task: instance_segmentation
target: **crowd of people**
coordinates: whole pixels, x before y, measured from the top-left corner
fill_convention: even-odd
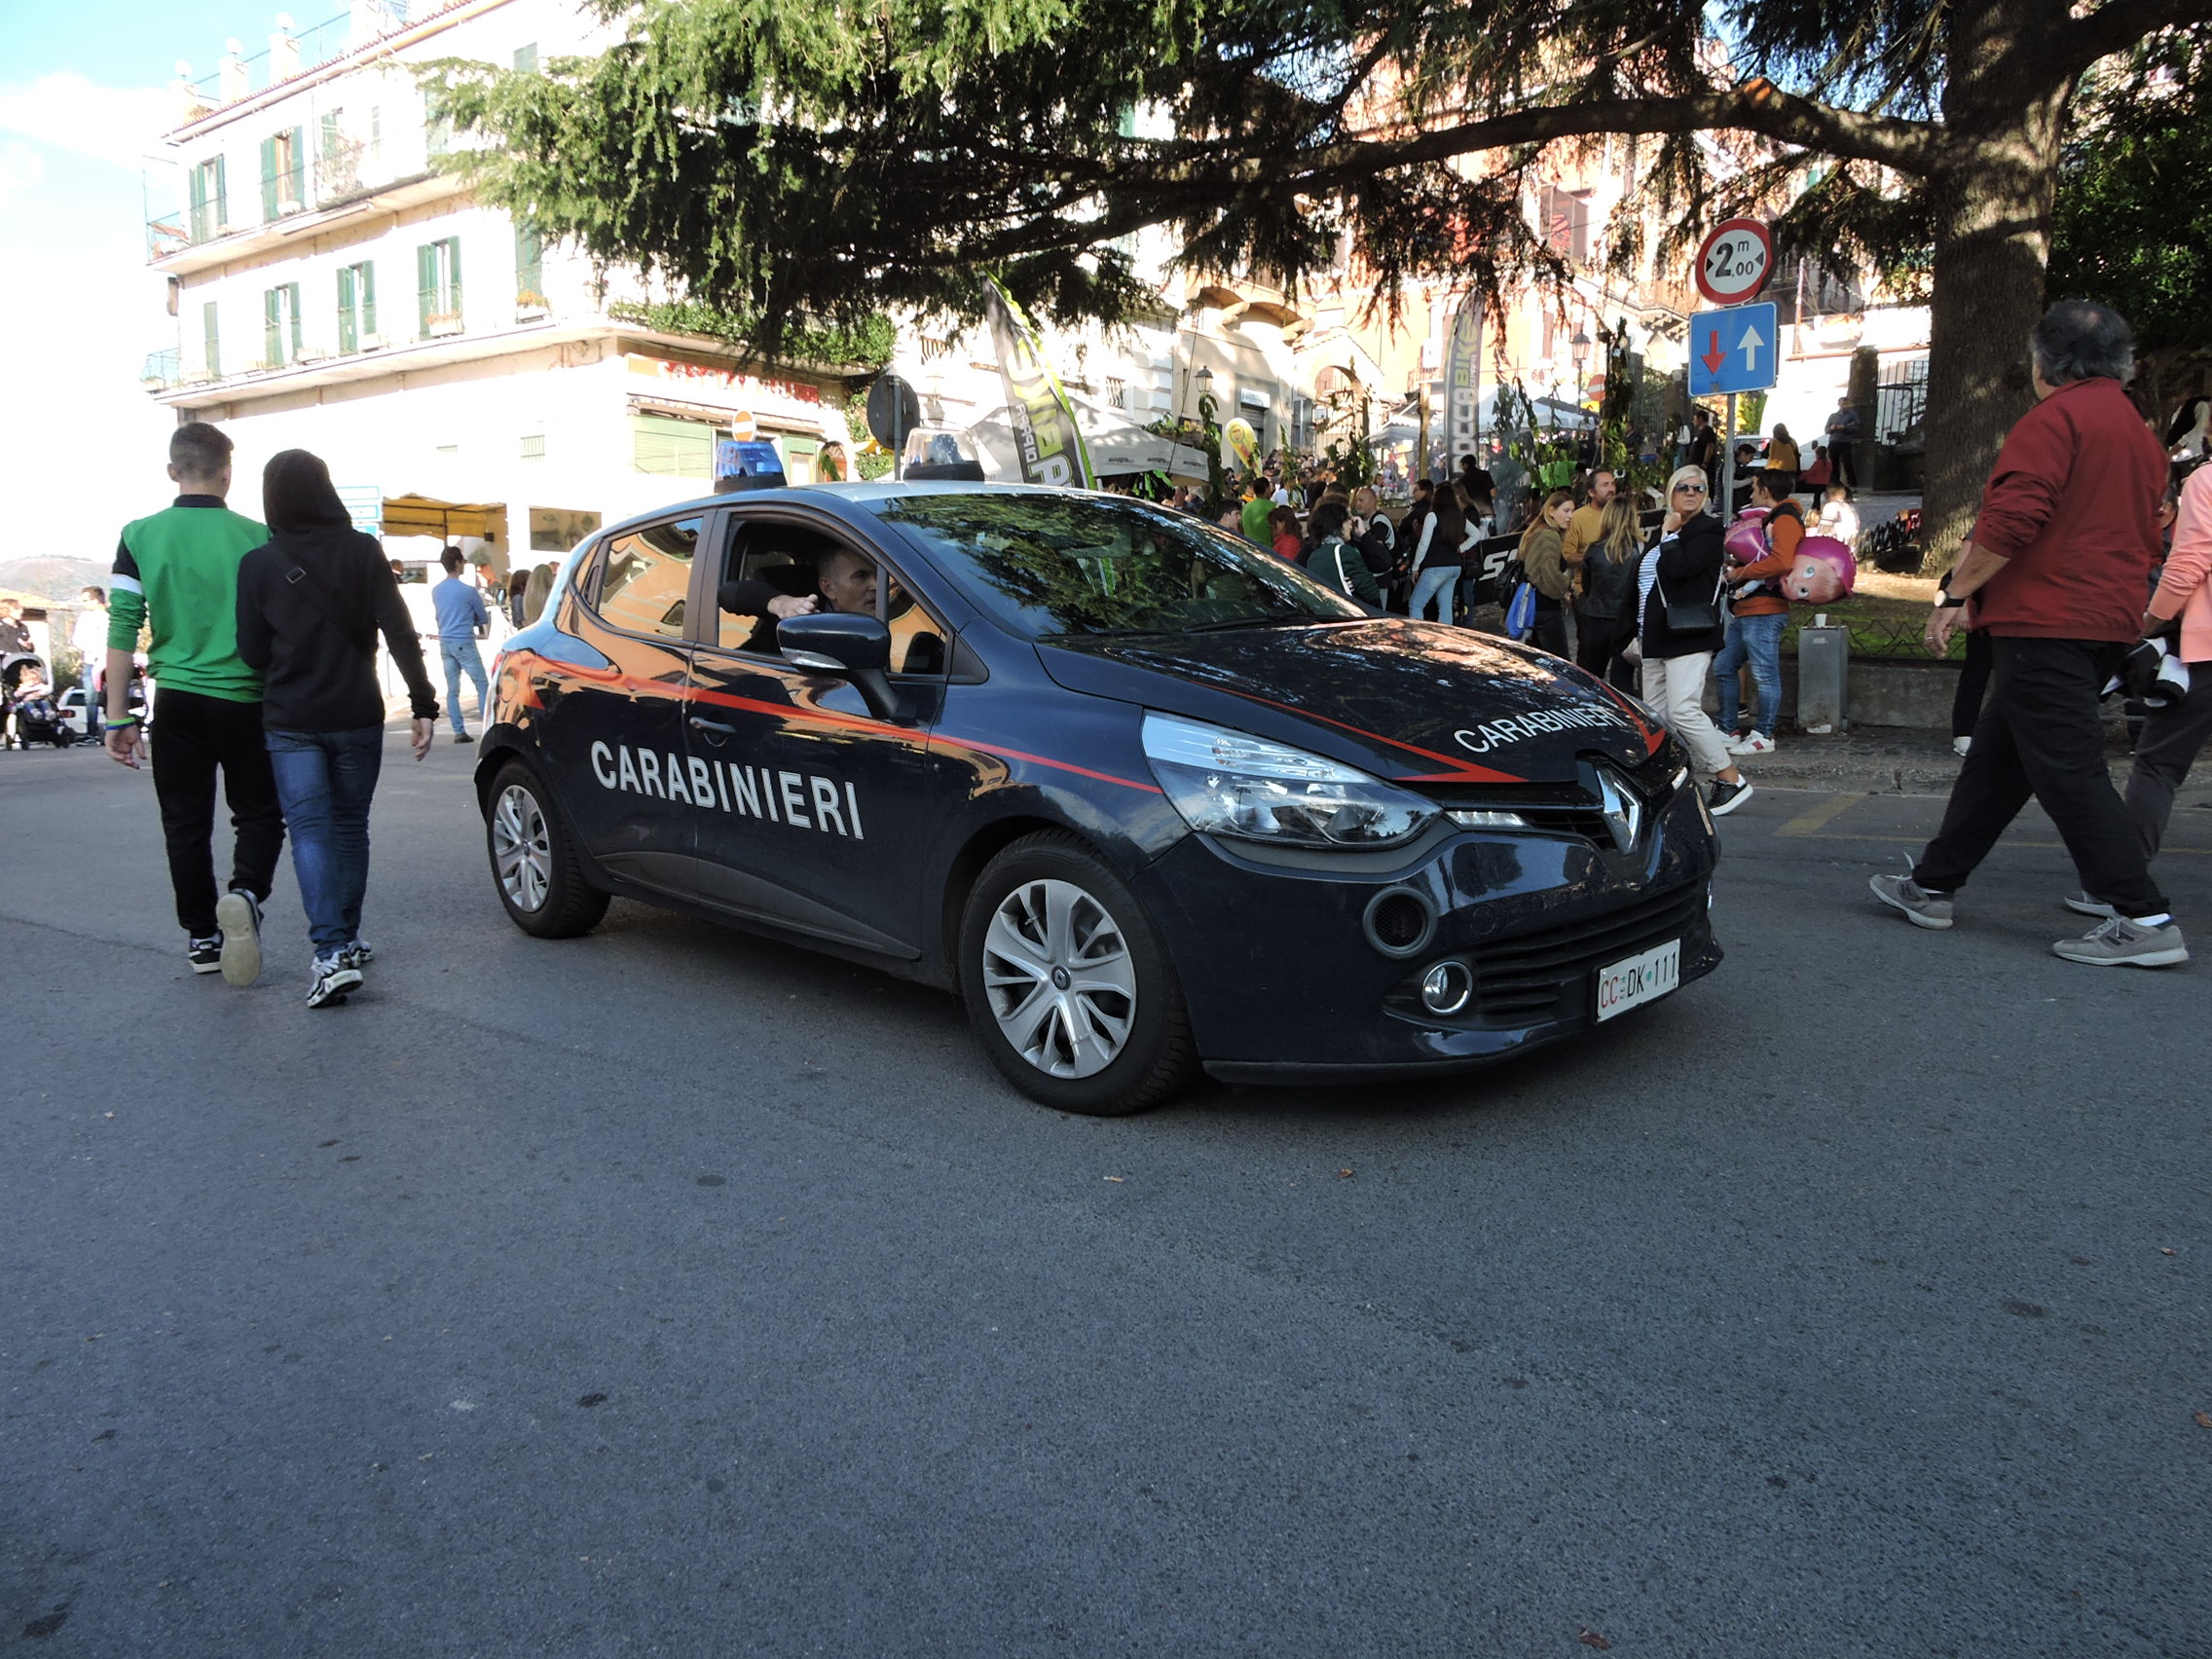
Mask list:
[[[1972,630],[1985,680],[1942,829],[1906,873],[1872,877],[1873,894],[1923,929],[1950,929],[1965,882],[2031,797],[2054,822],[2082,879],[2065,903],[2099,925],[2052,947],[2069,962],[2162,968],[2189,960],[2181,929],[2152,870],[2178,788],[2212,730],[2212,465],[2168,496],[2168,455],[2125,395],[2133,349],[2124,321],[2105,308],[2071,301],[2050,309],[2031,341],[2037,404],[2006,438],[1972,532],[1931,614],[1925,642],[1939,656],[1957,628]],[[133,769],[147,762],[146,718],[160,723],[151,761],[177,917],[193,970],[250,984],[261,973],[260,920],[287,834],[313,947],[309,1006],[342,1003],[375,956],[361,933],[370,806],[381,769],[386,707],[376,666],[379,634],[408,689],[415,758],[427,753],[438,710],[416,626],[378,541],[353,530],[320,459],[300,450],[276,455],[264,471],[265,525],[228,510],[232,442],[215,425],[179,425],[168,444],[175,503],[124,529],[106,595],[91,589],[78,642],[103,698],[107,753]],[[1780,646],[1789,608],[1780,583],[1806,535],[1852,525],[1848,478],[1817,486],[1810,519],[1785,428],[1746,483],[1763,519],[1754,544],[1734,547],[1713,501],[1711,423],[1699,417],[1685,458],[1647,509],[1608,467],[1506,507],[1512,488],[1468,455],[1450,478],[1415,480],[1412,505],[1393,520],[1371,486],[1344,489],[1325,472],[1254,474],[1219,522],[1342,594],[1428,623],[1499,626],[1640,698],[1684,746],[1715,818],[1737,810],[1753,793],[1736,758],[1772,751],[1781,719]],[[469,741],[461,714],[464,681],[485,719],[487,599],[455,547],[432,598],[455,741]],[[2145,712],[2125,795],[2107,771],[2101,699],[2124,683]],[[1473,574],[1502,549],[1514,605],[1505,618],[1475,615]],[[235,830],[230,872],[219,886],[212,844],[218,786]],[[149,711],[129,697],[142,627],[157,688]],[[26,641],[18,616],[0,603],[0,654]],[[1741,673],[1754,682],[1748,723],[1739,727]],[[1827,427],[1848,472],[1850,424]],[[524,590],[504,595],[526,622],[535,608]],[[1716,680],[1718,720],[1703,708]]]

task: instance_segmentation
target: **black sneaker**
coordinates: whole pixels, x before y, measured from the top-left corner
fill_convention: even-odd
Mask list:
[[[452,741],[456,744],[466,744],[472,741],[470,736],[465,730],[455,734]]]
[[[220,969],[227,982],[239,986],[250,985],[258,978],[263,961],[258,936],[261,915],[259,903],[249,894],[233,888],[218,901],[216,914],[221,927]]]
[[[193,938],[188,940],[187,957],[195,974],[203,975],[220,972],[224,940],[221,934],[203,938]]]
[[[310,992],[307,1001],[311,1009],[343,1004],[349,993],[362,984],[363,977],[359,970],[346,965],[339,957],[317,959],[313,966]]]
[[[1707,806],[1710,813],[1716,818],[1732,812],[1754,793],[1751,785],[1748,779],[1739,778],[1734,784],[1716,778],[1707,795]]]

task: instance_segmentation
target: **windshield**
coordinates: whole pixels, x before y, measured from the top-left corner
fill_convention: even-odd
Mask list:
[[[1050,494],[946,494],[896,498],[871,504],[871,511],[921,542],[939,568],[995,619],[1023,636],[1163,633],[1365,617],[1366,611],[1268,552],[1198,520],[1145,502]]]

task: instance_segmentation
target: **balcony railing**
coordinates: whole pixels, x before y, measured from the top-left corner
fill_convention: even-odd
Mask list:
[[[170,348],[147,353],[141,375],[141,384],[150,389],[171,389],[179,384],[181,377],[181,353],[178,348]]]

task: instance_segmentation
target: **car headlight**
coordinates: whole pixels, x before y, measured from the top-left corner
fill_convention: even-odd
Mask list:
[[[1142,732],[1143,747],[1157,780],[1186,821],[1195,830],[1280,845],[1366,851],[1410,840],[1438,817],[1438,809],[1425,799],[1355,768],[1308,752],[1234,730],[1158,713],[1146,713]]]

